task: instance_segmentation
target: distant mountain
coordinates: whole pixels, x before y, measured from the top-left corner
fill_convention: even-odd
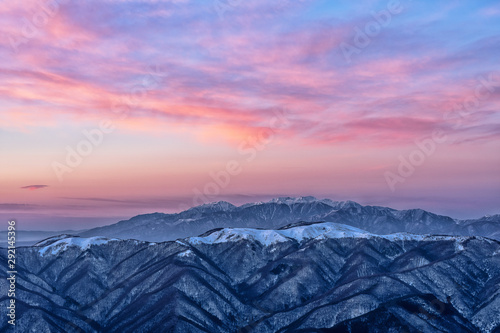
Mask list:
[[[446,216],[438,215],[420,209],[398,210],[385,207],[373,206],[364,206],[352,201],[335,201],[311,197],[287,198],[274,199],[268,202],[249,203],[238,207],[224,201],[198,206],[176,214],[166,214],[158,213],[142,215],[107,226],[91,229],[79,234],[84,237],[100,236],[151,241],[165,241],[197,235],[215,228],[227,227],[278,228],[291,223],[306,221],[327,221],[350,225],[373,233],[384,234],[399,232],[408,232],[422,234],[477,235],[500,239],[500,215],[465,221],[456,220]]]
[[[74,235],[86,231],[84,230],[75,230],[53,231],[37,231],[21,230],[17,230],[16,235],[16,246],[29,246],[34,244],[37,242],[46,238],[62,234],[72,234]],[[0,231],[0,247],[8,247],[7,241],[8,237],[7,236],[8,231],[6,230],[4,231]]]
[[[107,239],[102,237],[85,238],[62,235],[45,240],[36,246],[17,249],[16,331],[23,332],[351,332],[500,332],[500,241],[479,237],[427,236],[403,233],[380,236],[347,225],[306,222],[271,230],[244,228],[229,228],[213,230],[202,235],[169,242],[151,243],[134,240]],[[285,216],[287,210],[308,215],[313,211],[332,216],[331,204],[319,201],[297,202],[292,204],[275,202],[241,207],[227,207],[217,212],[223,215],[248,209]],[[395,221],[401,216],[420,221],[423,225],[436,219],[424,211],[398,212],[385,208],[363,207],[353,203],[343,203],[336,208],[346,214],[352,209],[359,211],[393,211]],[[205,213],[196,208],[186,212],[183,221],[191,214],[193,219],[201,218]],[[0,288],[7,291],[6,270],[0,271]],[[0,306],[5,309],[9,301],[4,291],[0,297]],[[7,264],[6,251],[0,251],[0,261],[4,268]],[[0,331],[7,332],[7,320],[1,320]],[[381,213],[379,221],[385,221],[387,215]],[[156,220],[152,216],[145,225],[149,225]]]
[[[500,240],[500,214],[496,214],[482,217],[478,219],[462,220],[458,221],[459,227],[463,232],[464,234],[475,235],[487,235],[487,236],[495,239]]]

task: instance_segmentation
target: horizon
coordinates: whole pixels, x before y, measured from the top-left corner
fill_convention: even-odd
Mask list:
[[[216,0],[200,3],[192,0],[51,2],[28,0],[21,5],[11,2],[0,3],[3,38],[1,44],[0,139],[2,154],[2,185],[0,192],[0,219],[15,219],[22,230],[51,230],[90,229],[151,212],[174,212],[207,202],[223,200],[239,205],[284,196],[294,197],[306,194],[321,198],[402,209],[420,209],[458,219],[476,218],[500,213],[500,85],[499,54],[500,10],[496,1],[440,4],[400,0],[331,3],[325,0],[230,2]]]

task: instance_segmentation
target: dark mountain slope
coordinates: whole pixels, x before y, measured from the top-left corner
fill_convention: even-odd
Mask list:
[[[392,332],[495,332],[500,326],[500,242],[480,237],[425,236],[404,234],[380,236],[347,226],[330,223],[317,223],[284,228],[280,230],[225,229],[208,232],[202,237],[192,237],[173,242],[153,243],[130,240],[109,240],[101,238],[58,237],[46,240],[37,247],[18,248],[17,329],[24,332],[320,332]],[[3,271],[0,284],[5,291],[7,281]],[[8,300],[3,292],[0,302],[3,308]],[[0,261],[6,266],[5,251],[1,251]],[[8,324],[3,320],[0,329],[4,331]]]

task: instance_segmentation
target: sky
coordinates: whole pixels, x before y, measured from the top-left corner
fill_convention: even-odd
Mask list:
[[[22,2],[0,1],[0,123],[1,185],[0,192],[0,219],[17,219],[20,229],[43,230],[85,229],[152,212],[175,212],[206,202],[225,200],[238,204],[284,196],[313,196],[403,209],[420,208],[458,218],[475,218],[500,212],[500,4],[496,1],[433,1],[207,0],[61,0],[41,1],[27,0]]]

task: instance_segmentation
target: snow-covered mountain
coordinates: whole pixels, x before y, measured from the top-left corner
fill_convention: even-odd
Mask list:
[[[199,236],[159,243],[130,240],[107,239],[100,237],[86,238],[63,235],[50,238],[34,246],[17,248],[16,328],[18,332],[500,332],[500,241],[480,237],[461,237],[407,234],[378,235],[351,226],[328,222],[321,223],[303,222],[272,230],[245,228],[228,228],[212,230]],[[3,269],[0,273],[0,288],[7,290],[6,273]],[[5,309],[9,300],[4,292],[0,297],[0,306]],[[0,251],[0,259],[5,268],[7,263],[6,251]],[[297,211],[308,207],[295,203],[288,206]],[[7,320],[0,321],[0,331],[7,331]],[[323,203],[314,201],[315,207],[321,211]],[[284,208],[274,202],[277,214]],[[267,203],[254,206],[270,209]]]
[[[317,199],[313,197],[305,197],[293,198],[275,198],[268,202],[249,203],[238,207],[223,201],[198,206],[176,214],[166,214],[158,213],[142,215],[107,226],[91,229],[79,234],[84,237],[97,236],[113,237],[127,239],[131,238],[148,241],[165,241],[197,235],[215,228],[230,227],[259,228],[277,228],[293,223],[304,221],[328,221],[350,225],[373,233],[384,234],[398,232],[407,232],[423,234],[477,235],[500,239],[500,215],[476,220],[459,221],[446,216],[434,214],[420,209],[400,210],[376,206],[364,206],[352,201],[334,201],[327,199]]]
[[[475,235],[473,234],[482,235],[487,235],[487,236],[495,239],[500,240],[500,214],[496,214],[494,215],[484,216],[484,217],[477,219],[464,220],[458,221],[461,229],[464,230],[464,234]]]

